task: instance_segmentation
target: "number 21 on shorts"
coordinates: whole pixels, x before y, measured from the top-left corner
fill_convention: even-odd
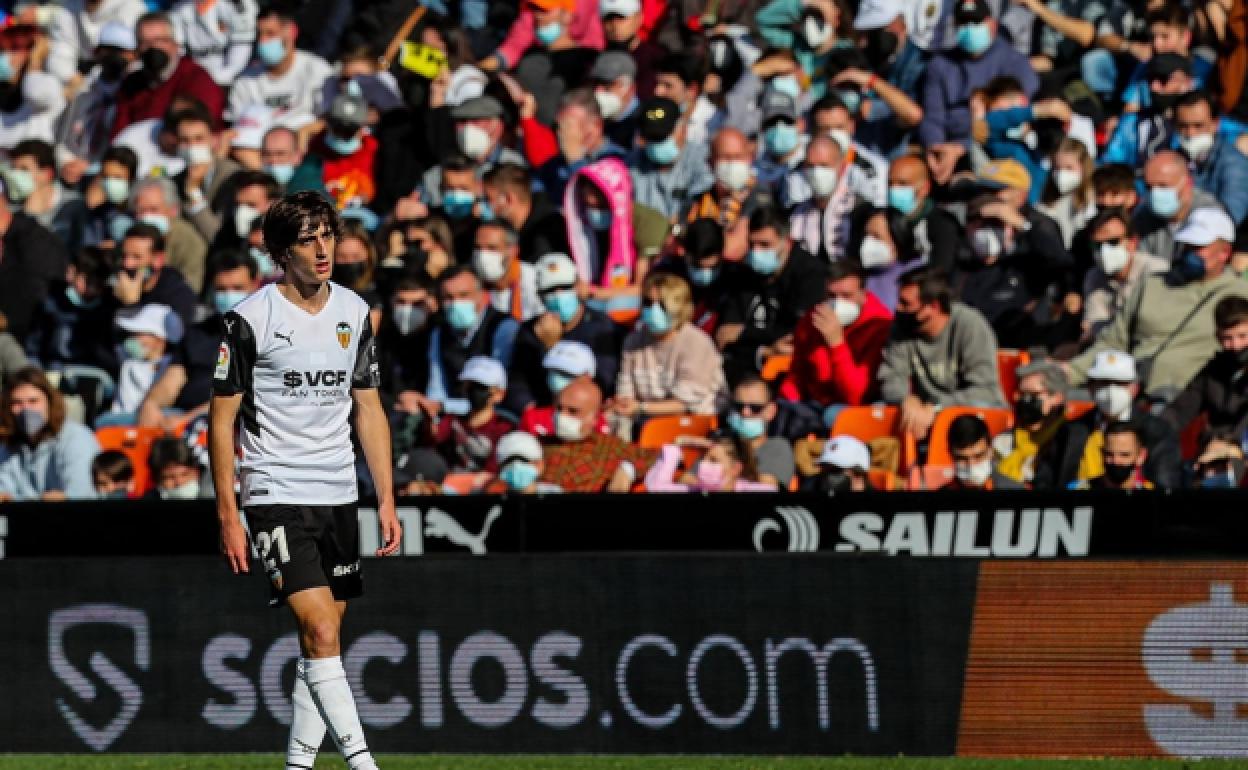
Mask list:
[[[280,565],[291,561],[284,526],[277,526],[270,532],[261,531],[256,536],[256,543],[261,554],[261,558],[267,566],[270,562],[269,555],[273,547],[277,547],[277,561]]]

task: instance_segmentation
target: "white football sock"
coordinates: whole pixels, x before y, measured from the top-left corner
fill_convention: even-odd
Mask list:
[[[351,770],[375,770],[376,765],[367,747],[354,700],[339,656],[328,658],[310,659],[306,661],[305,672],[308,687],[332,738]]]
[[[302,657],[297,660],[295,681],[292,694],[293,714],[286,757],[286,770],[312,770],[326,731],[326,726],[312,697],[306,681],[306,661]]]

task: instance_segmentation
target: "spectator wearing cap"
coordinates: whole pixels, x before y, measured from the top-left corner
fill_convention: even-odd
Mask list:
[[[440,416],[426,422],[430,430],[426,444],[443,457],[452,472],[466,472],[493,471],[497,468],[494,448],[498,440],[515,429],[514,421],[498,414],[495,407],[502,403],[507,387],[506,370],[500,362],[485,356],[474,356],[466,361],[460,375],[462,393],[469,406],[467,414]]]
[[[719,126],[732,125],[752,134],[758,119],[758,99],[725,99],[724,110],[719,109],[704,92],[703,87],[706,77],[706,63],[702,57],[690,51],[672,51],[658,62],[654,97],[671,99],[678,105],[686,123],[686,141],[693,143],[707,143]]]
[[[926,267],[902,275],[891,337],[885,347],[878,375],[880,397],[884,402],[901,406],[901,427],[908,433],[920,439],[926,437],[938,410],[946,405],[1004,407],[997,366],[997,344],[991,328],[979,312],[963,304],[953,301],[948,279],[942,271]]]
[[[1001,473],[995,466],[991,435],[987,425],[978,415],[966,414],[955,418],[949,425],[946,439],[954,464],[954,478],[942,489],[966,491],[983,491],[1025,489],[1023,484]]]
[[[1085,353],[1071,361],[1072,383],[1081,385],[1097,353],[1112,350],[1126,351],[1141,365],[1141,389],[1151,400],[1170,401],[1217,351],[1213,309],[1221,299],[1228,296],[1248,297],[1248,286],[1228,268],[1235,228],[1228,215],[1219,208],[1197,208],[1174,237],[1182,249],[1169,274],[1147,276]]]
[[[90,468],[92,461],[100,449],[93,432],[82,424],[67,419],[63,396],[49,382],[45,374],[37,368],[29,367],[20,371],[6,383],[0,405],[0,478],[0,501],[19,501],[88,499],[96,497]]]
[[[0,262],[0,311],[7,319],[9,331],[19,340],[24,340],[30,329],[31,317],[47,294],[51,283],[63,280],[70,260],[65,247],[52,233],[18,208],[10,201],[9,184],[6,179],[0,185],[0,253],[4,254]]]
[[[1181,432],[1194,420],[1203,417],[1207,426],[1204,433],[1210,435],[1222,432],[1236,437],[1236,444],[1248,429],[1248,377],[1244,377],[1248,366],[1248,301],[1238,296],[1227,296],[1214,306],[1217,351],[1161,415],[1177,432]]]
[[[1041,489],[1066,488],[1073,483],[1094,479],[1105,474],[1103,450],[1108,427],[1115,423],[1130,423],[1142,439],[1149,456],[1143,468],[1145,477],[1158,487],[1169,489],[1180,486],[1181,460],[1177,435],[1169,423],[1142,407],[1139,401],[1141,390],[1134,357],[1120,350],[1104,349],[1095,353],[1092,365],[1087,372],[1086,382],[1097,408],[1076,420],[1065,422],[1053,441],[1037,455],[1034,486]]]
[[[554,345],[546,354],[541,363],[545,374],[545,384],[551,396],[548,405],[536,405],[530,402],[521,415],[520,429],[534,435],[545,438],[554,436],[555,401],[563,390],[574,382],[582,380],[599,384],[596,380],[596,362],[593,351],[583,343],[563,339]],[[611,430],[605,416],[600,413],[594,429],[603,434],[609,434]]]
[[[750,374],[742,378],[732,390],[732,399],[725,414],[721,415],[721,425],[745,442],[753,456],[759,473],[759,480],[787,491],[796,471],[793,446],[783,435],[772,435],[784,431],[783,418],[774,399],[771,386],[759,376]]]
[[[186,55],[193,59],[210,74],[219,86],[228,89],[241,74],[251,58],[252,47],[256,40],[256,25],[257,7],[253,0],[230,2],[226,0],[213,0],[208,3],[199,3],[194,0],[177,0],[168,11]]]
[[[1248,213],[1248,159],[1234,145],[1231,139],[1218,131],[1218,115],[1213,98],[1205,91],[1195,91],[1181,95],[1175,106],[1174,125],[1177,143],[1187,157],[1196,186],[1208,192],[1218,199],[1238,225]]]
[[[658,63],[668,54],[667,49],[649,34],[660,20],[667,7],[659,3],[637,0],[599,0],[598,8],[608,50],[627,53],[633,60],[635,67],[634,85],[639,99],[648,99],[653,96],[657,78]]]
[[[1162,54],[1152,58],[1146,65],[1145,75],[1150,95],[1149,105],[1136,112],[1127,112],[1122,115],[1101,157],[1103,163],[1122,163],[1135,167],[1150,159],[1157,153],[1170,147],[1174,141],[1174,106],[1181,95],[1190,92],[1194,86],[1189,58],[1175,54]]]
[[[1039,82],[1029,60],[998,35],[998,21],[992,17],[986,0],[958,0],[953,15],[957,33],[957,48],[934,56],[927,71],[921,98],[923,116],[918,128],[918,140],[927,149],[935,178],[947,179],[963,154],[971,137],[971,119],[969,107],[972,95],[997,77],[1006,75],[1015,77],[1029,97],[1036,92]]]
[[[475,233],[472,260],[473,269],[482,280],[489,294],[492,305],[500,312],[511,315],[517,321],[524,322],[544,312],[545,308],[538,294],[534,265],[519,260],[518,235],[508,222],[498,219],[479,223]]]
[[[55,150],[51,144],[42,140],[30,139],[18,143],[10,150],[9,159],[11,166],[8,176],[10,198],[21,203],[23,212],[54,234],[71,254],[79,251],[84,243],[88,212],[82,197],[76,190],[61,184],[58,178]]]
[[[1060,98],[1041,99],[1032,104],[1016,79],[1005,76],[994,79],[985,89],[984,98],[987,111],[984,119],[988,133],[983,148],[990,158],[1000,160],[1008,158],[1020,163],[1027,171],[1032,181],[1028,202],[1034,205],[1039,202],[1049,177],[1047,166],[1049,160],[1039,148],[1034,125],[1037,120],[1054,120],[1061,123],[1063,132],[1069,134],[1068,126],[1075,117],[1069,105]],[[1095,140],[1091,145],[1095,151]]]
[[[181,277],[194,294],[198,294],[202,286],[205,270],[207,243],[191,223],[186,220],[183,215],[176,183],[168,177],[150,177],[140,181],[131,188],[130,201],[130,212],[134,221],[152,226],[161,234],[163,242],[162,251],[166,254],[165,264]],[[182,314],[181,304],[167,302]]]
[[[521,431],[514,431],[502,437],[497,444],[496,453],[498,472],[497,486],[501,487],[498,491],[514,494],[556,494],[563,491],[560,486],[539,480],[545,467],[542,445],[532,434]],[[491,487],[487,491],[495,491]]]
[[[762,112],[762,138],[763,150],[758,160],[756,170],[760,183],[769,187],[786,206],[790,201],[789,191],[785,184],[786,178],[801,165],[805,157],[806,145],[810,138],[805,131],[805,121],[799,116],[796,99],[769,86],[763,93]]]
[[[910,132],[919,125],[923,114],[919,101],[919,86],[930,56],[910,38],[904,3],[900,0],[864,0],[853,19],[859,45],[864,51],[869,62],[877,63],[875,73],[856,67],[845,68],[832,80],[835,85],[851,84],[858,87],[866,97],[862,105],[859,137],[866,146],[883,153],[901,145]]]
[[[186,168],[174,178],[182,198],[184,214],[205,242],[212,242],[222,224],[222,215],[234,193],[235,176],[242,168],[225,155],[221,136],[213,130],[212,117],[200,106],[194,106],[175,113],[166,124],[176,134],[179,154],[186,163]],[[193,288],[199,292],[203,278],[202,274],[197,277],[187,276]]]
[[[814,491],[827,494],[868,491],[872,490],[868,475],[870,467],[870,450],[863,442],[853,436],[841,435],[834,435],[825,444],[816,462],[819,472],[807,486]]]
[[[659,212],[670,221],[676,219],[696,197],[710,189],[715,180],[708,164],[708,151],[706,145],[688,142],[685,127],[677,104],[669,99],[656,97],[640,105],[639,129],[642,145],[628,159],[633,181],[634,200]]]
[[[148,461],[151,477],[155,482],[155,489],[144,496],[148,499],[173,500],[191,500],[215,497],[210,475],[195,455],[194,451],[184,438],[176,436],[165,436],[155,440],[152,444]]]
[[[710,165],[714,175],[714,183],[710,189],[692,201],[684,215],[685,222],[691,226],[697,220],[712,220],[722,231],[722,245],[715,251],[734,261],[742,259],[748,250],[748,220],[756,209],[773,201],[773,194],[767,185],[760,184],[755,165],[755,145],[740,129],[731,126],[720,129],[710,144]],[[695,295],[699,291],[695,280]]]
[[[437,453],[420,449],[401,454],[396,458],[393,479],[396,497],[434,495],[443,494],[443,483],[448,473],[447,463]]]
[[[228,116],[236,121],[250,105],[262,105],[281,110],[286,114],[305,119],[320,115],[324,109],[320,98],[325,81],[335,73],[331,65],[319,56],[296,47],[299,30],[294,17],[294,6],[282,3],[270,3],[257,15],[255,23],[255,60],[233,83],[230,89]]]
[[[1160,150],[1144,165],[1144,181],[1147,188],[1147,200],[1135,210],[1133,225],[1140,237],[1141,249],[1173,262],[1178,257],[1175,234],[1186,221],[1193,210],[1221,208],[1221,203],[1207,191],[1198,187],[1190,172],[1185,157],[1171,150]]]
[[[844,257],[851,234],[852,217],[857,207],[870,202],[861,198],[844,175],[849,167],[846,154],[838,141],[826,135],[815,135],[809,142],[800,172],[791,176],[787,189],[791,190],[800,185],[793,183],[800,179],[801,201],[791,210],[790,225],[794,240],[822,264],[832,263]]]
[[[816,425],[822,426],[822,414],[831,405],[859,405],[867,402],[876,392],[876,375],[892,324],[892,314],[866,287],[866,273],[858,262],[846,259],[835,262],[829,267],[825,283],[827,296],[799,321],[794,332],[792,364],[779,390],[780,398],[788,402],[804,405],[814,413]]]
[[[568,493],[627,493],[636,482],[642,479],[658,455],[652,450],[642,449],[616,435],[605,434],[596,429],[602,418],[602,395],[597,386],[585,377],[572,382],[560,392],[556,400],[554,423],[554,442],[547,445],[543,451],[544,465],[540,479],[558,486]]]
[[[1067,380],[1064,371],[1056,361],[1039,359],[1016,370],[1018,381],[1013,408],[1015,417],[1013,430],[998,435],[992,443],[998,456],[997,471],[1006,477],[1025,484],[1032,484],[1035,478],[1035,464],[1037,455],[1053,441],[1065,422]]]
[[[85,0],[66,0],[54,6],[57,12],[52,13],[47,23],[48,55],[43,69],[67,84],[78,74],[89,71],[95,53],[98,61],[99,47],[115,45],[120,38],[123,30],[129,33],[129,51],[134,49],[134,29],[137,22],[149,8],[142,0],[106,0],[96,3]]]
[[[176,97],[189,97],[202,103],[213,117],[215,125],[219,125],[225,101],[225,94],[208,73],[190,58],[182,55],[173,24],[168,15],[160,12],[149,12],[136,21],[136,49],[143,68],[129,73],[122,81],[116,100],[116,109],[111,135],[116,138],[125,128],[141,121],[163,117]]]
[[[319,156],[307,154],[295,130],[283,125],[275,125],[265,132],[261,146],[261,159],[263,170],[276,180],[286,195],[306,190],[325,192]]]
[[[181,341],[184,331],[182,322],[169,306],[154,303],[126,307],[118,311],[115,323],[121,332],[123,357],[114,400],[107,416],[101,418],[101,424],[133,424],[140,406],[152,385],[163,373],[172,360],[171,349]]]
[[[503,145],[505,129],[504,118],[505,112],[501,102],[493,96],[483,95],[468,100],[451,108],[451,116],[455,126],[456,141],[461,154],[472,162],[473,170],[478,179],[500,164],[525,166],[526,162],[523,155]],[[420,191],[421,200],[431,207],[443,205],[442,186],[443,166],[439,164],[431,168],[423,176]]]
[[[366,127],[367,105],[357,87],[349,83],[335,98],[327,117],[325,129],[311,141],[309,152],[319,158],[322,170],[322,181],[330,199],[339,210],[368,205],[376,194],[374,162],[378,152],[378,141]]]
[[[58,138],[58,152],[69,158],[65,165],[71,169],[78,164],[83,170],[111,147],[109,141],[115,110],[117,92],[126,71],[136,58],[136,45],[133,22],[108,21],[98,28],[98,41],[94,46],[94,57],[86,67],[87,74],[81,87],[61,116],[62,134]],[[65,28],[61,25],[66,14],[57,14],[49,28],[49,36],[60,34],[72,39],[84,31],[81,27]],[[142,14],[146,6],[137,0],[125,0],[124,6],[135,7],[135,13]],[[77,66],[63,70],[70,75],[78,72]],[[64,65],[70,65],[70,56],[64,56]],[[57,46],[51,46],[49,54],[50,60]],[[77,48],[66,46],[70,51]]]
[[[705,440],[705,453],[683,476],[680,482],[673,481],[682,461],[682,448],[674,444],[665,444],[660,451],[660,457],[647,472],[644,482],[647,492],[661,493],[714,492],[776,492],[778,488],[774,480],[765,480],[760,473],[757,461],[750,443],[735,433],[717,433]]]
[[[637,68],[635,61],[627,52],[610,50],[600,53],[589,76],[594,84],[594,94],[605,122],[605,133],[611,141],[623,148],[630,149],[634,147],[640,118],[640,104],[636,82]]]
[[[513,70],[527,52],[536,45],[547,45],[565,36],[576,45],[600,51],[604,47],[603,26],[600,19],[597,4],[586,0],[531,0],[520,4],[520,13],[508,31],[506,37],[493,54],[481,62],[482,70]]]
[[[793,331],[804,314],[825,298],[825,266],[790,238],[789,221],[778,208],[768,207],[756,210],[750,220],[750,249],[745,263],[751,273],[740,282],[737,292],[725,299],[715,340],[725,357],[725,370],[730,380],[736,381],[742,374],[759,371],[767,359],[774,355],[793,354]]]
[[[1088,226],[1089,242],[1095,265],[1085,273],[1083,288],[1083,341],[1089,341],[1097,336],[1123,308],[1131,295],[1148,276],[1166,272],[1170,266],[1169,261],[1140,249],[1140,240],[1134,229],[1128,209],[1114,207],[1101,210]]]
[[[544,255],[554,253],[567,253],[567,225],[560,210],[554,206],[546,195],[533,190],[533,177],[530,171],[517,164],[500,164],[484,174],[483,182],[484,200],[496,218],[507,222],[518,232],[518,247],[520,259],[528,263],[534,263]]]
[[[511,388],[506,402],[509,409],[521,415],[532,405],[546,406],[552,404],[555,393],[550,387],[548,361],[574,367],[557,370],[564,374],[581,375],[589,373],[605,393],[613,393],[618,369],[617,333],[614,324],[605,314],[586,305],[580,296],[584,285],[579,278],[574,263],[566,254],[551,253],[538,260],[535,271],[537,291],[544,307],[543,313],[525,322],[517,334],[510,372]],[[555,350],[569,344],[578,345],[571,354],[554,354]],[[586,350],[591,351],[592,364],[581,354]]]

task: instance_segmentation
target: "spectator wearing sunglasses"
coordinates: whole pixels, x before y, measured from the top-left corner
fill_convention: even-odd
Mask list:
[[[780,436],[769,435],[777,416],[777,406],[774,402],[770,386],[758,375],[747,375],[733,388],[730,409],[720,422],[743,440],[751,448],[757,467],[760,481],[774,484],[781,489],[787,489],[795,473],[793,448],[788,440]]]

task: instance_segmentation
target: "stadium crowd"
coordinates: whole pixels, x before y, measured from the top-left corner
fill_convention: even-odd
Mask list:
[[[254,0],[18,0],[0,28],[0,378],[0,500],[212,495],[202,447],[224,313],[281,271],[260,235],[264,212],[285,194],[312,189],[328,196],[343,217],[332,276],[371,304],[400,493],[785,490],[1240,487],[1248,429],[1248,17],[1244,0],[280,0],[258,7]]]

